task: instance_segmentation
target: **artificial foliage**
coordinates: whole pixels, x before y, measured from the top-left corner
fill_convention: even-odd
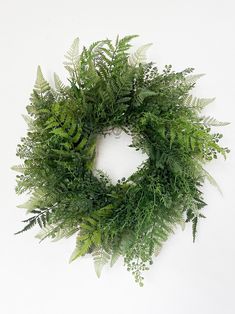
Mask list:
[[[214,100],[210,98],[195,98],[190,93],[200,75],[192,75],[193,69],[189,68],[180,72],[173,71],[171,66],[166,66],[161,72],[153,62],[146,62],[145,53],[150,45],[145,45],[130,54],[131,40],[137,36],[126,36],[113,42],[107,39],[96,42],[79,50],[79,42],[76,38],[66,56],[65,67],[69,74],[68,85],[64,84],[55,73],[53,89],[45,79],[39,66],[36,81],[27,110],[29,115],[23,116],[28,124],[28,132],[17,147],[17,153],[23,164],[12,168],[20,173],[17,177],[16,193],[20,194],[26,192],[30,193],[30,199],[24,204],[19,206],[27,209],[30,216],[24,221],[25,225],[20,234],[38,224],[41,230],[37,236],[41,239],[50,238],[57,240],[76,234],[76,245],[70,261],[86,254],[93,256],[96,271],[99,276],[104,265],[108,263],[112,266],[121,255],[124,259],[124,263],[139,284],[143,286],[143,273],[153,262],[153,258],[176,227],[191,221],[194,240],[199,219],[204,217],[202,210],[206,204],[203,199],[202,186],[206,178],[212,183],[216,183],[204,168],[204,164],[222,155],[226,157],[229,149],[218,144],[223,134],[214,131],[213,127],[227,125],[211,117],[206,117],[201,114],[202,109]],[[117,184],[113,184],[108,176],[101,171],[94,170],[97,136],[111,132],[115,128],[119,128],[132,136],[132,148],[147,153],[148,158],[129,178],[120,178]]]

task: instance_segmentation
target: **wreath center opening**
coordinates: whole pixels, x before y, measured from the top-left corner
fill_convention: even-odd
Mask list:
[[[132,144],[132,136],[123,131],[114,129],[114,131],[109,133],[105,135],[99,135],[97,139],[97,144],[96,155],[94,163],[94,172],[97,170],[101,170],[108,175],[111,180],[114,185],[123,178],[127,178],[135,172],[141,166],[144,161],[148,159],[148,155],[138,150],[138,152],[135,148],[128,146]]]

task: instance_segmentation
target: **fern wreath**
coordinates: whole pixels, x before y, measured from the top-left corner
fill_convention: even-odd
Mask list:
[[[192,222],[193,240],[195,237],[198,220],[204,217],[202,210],[205,205],[201,188],[206,177],[213,184],[213,179],[203,168],[204,164],[221,154],[225,157],[229,150],[217,144],[222,136],[210,129],[215,126],[227,125],[213,118],[200,115],[201,110],[214,100],[205,98],[193,98],[190,93],[196,82],[202,75],[192,75],[192,67],[177,73],[169,65],[160,72],[154,63],[145,61],[145,52],[150,45],[145,45],[130,54],[130,41],[137,36],[126,36],[113,42],[107,39],[96,42],[79,52],[79,42],[76,38],[66,56],[65,67],[69,74],[68,86],[64,85],[55,73],[55,89],[51,88],[38,66],[37,77],[30,103],[27,107],[28,115],[24,117],[28,124],[28,132],[17,147],[17,154],[23,161],[23,165],[13,166],[14,170],[21,172],[17,177],[16,193],[31,192],[30,200],[19,206],[27,209],[30,217],[23,221],[27,224],[19,233],[23,232],[38,224],[41,229],[37,236],[41,239],[50,238],[57,240],[77,234],[75,249],[71,257],[71,261],[86,254],[92,254],[98,277],[105,263],[113,265],[119,256],[124,256],[124,263],[134,276],[137,283],[143,286],[143,271],[147,270],[153,258],[178,224],[182,226],[186,222]],[[120,180],[114,185],[105,173],[94,170],[97,135],[106,134],[115,128],[119,128],[132,136],[132,147],[147,153],[148,159],[129,177]]]

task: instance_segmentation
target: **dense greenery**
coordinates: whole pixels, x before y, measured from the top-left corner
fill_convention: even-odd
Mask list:
[[[124,262],[139,284],[143,284],[142,272],[148,269],[154,255],[161,247],[176,226],[188,222],[192,222],[194,239],[199,218],[204,217],[201,211],[205,204],[201,188],[206,177],[213,181],[202,165],[221,154],[225,157],[229,149],[221,147],[218,143],[222,135],[211,131],[212,126],[226,125],[212,118],[200,116],[201,110],[214,99],[194,98],[190,93],[200,75],[192,75],[192,68],[177,73],[168,65],[161,73],[154,63],[146,63],[144,56],[149,44],[139,48],[134,54],[130,54],[130,42],[135,36],[126,36],[113,42],[109,40],[97,41],[80,52],[77,38],[66,55],[65,67],[69,73],[68,86],[64,85],[55,74],[55,90],[45,80],[39,67],[31,101],[27,109],[29,115],[25,116],[29,128],[27,134],[18,146],[17,155],[23,160],[23,164],[13,168],[21,173],[17,178],[16,193],[30,192],[31,196],[28,202],[20,206],[27,209],[31,217],[24,221],[26,225],[19,233],[25,231],[38,224],[42,229],[38,236],[42,239],[47,237],[58,239],[77,234],[76,247],[71,257],[71,261],[86,254],[92,254],[98,277],[104,264],[109,262],[112,266],[120,255],[124,257]],[[96,152],[97,135],[109,133],[114,128],[120,128],[132,136],[134,149],[145,151],[149,157],[134,174],[127,178],[122,178],[115,186],[104,173],[95,170],[93,165]]]

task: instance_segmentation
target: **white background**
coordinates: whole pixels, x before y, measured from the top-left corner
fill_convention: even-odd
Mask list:
[[[0,129],[1,144],[0,181],[1,185],[0,242],[1,248],[0,271],[0,313],[5,314],[59,314],[76,313],[119,314],[123,313],[134,314],[235,314],[235,308],[235,210],[234,206],[235,132],[235,99],[234,94],[235,86],[234,1],[203,0],[107,1],[103,0],[93,1],[66,0],[66,1],[1,0],[0,5],[0,86],[1,90]],[[135,46],[150,42],[154,44],[148,53],[149,59],[156,61],[160,68],[165,64],[172,64],[177,71],[189,66],[196,68],[196,73],[206,73],[199,83],[195,91],[196,96],[209,97],[216,97],[216,101],[208,107],[207,112],[221,120],[234,122],[221,130],[224,134],[223,144],[233,149],[225,163],[222,158],[210,164],[207,168],[219,183],[224,195],[222,197],[215,188],[206,184],[204,188],[205,199],[208,204],[205,210],[206,219],[200,222],[196,243],[192,244],[191,225],[187,226],[185,231],[178,230],[169,240],[145,277],[145,286],[141,289],[135,284],[131,276],[123,267],[121,261],[112,269],[106,269],[100,279],[96,278],[91,260],[87,257],[68,265],[68,260],[74,245],[74,238],[56,243],[44,242],[40,246],[34,236],[34,230],[19,236],[12,235],[22,227],[20,221],[25,218],[24,211],[15,207],[24,199],[14,194],[15,174],[10,170],[10,166],[18,163],[15,153],[17,143],[26,130],[21,114],[26,112],[25,108],[34,82],[37,64],[41,65],[45,75],[50,82],[55,70],[65,81],[66,75],[62,64],[64,54],[75,37],[79,36],[83,45],[106,37],[115,38],[118,33],[122,35],[139,33],[140,37],[133,42]],[[120,154],[116,153],[112,165],[123,172],[123,163],[119,162]],[[132,164],[131,154],[125,161]]]

